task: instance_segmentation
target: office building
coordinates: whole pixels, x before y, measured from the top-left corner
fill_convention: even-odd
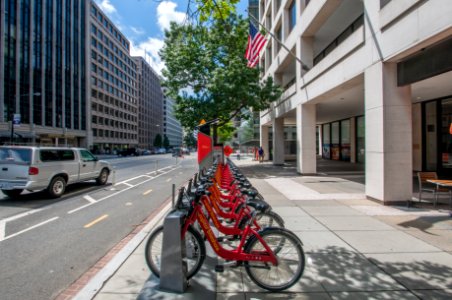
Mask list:
[[[452,2],[447,0],[413,1],[383,0],[327,0],[323,1],[269,0],[259,2],[259,19],[293,54],[284,49],[275,39],[270,39],[261,55],[260,65],[264,72],[264,76],[273,76],[284,92],[281,98],[260,114],[261,142],[267,155],[273,152],[273,164],[283,164],[287,154],[295,156],[298,172],[304,174],[317,174],[316,155],[329,159],[364,164],[366,181],[365,190],[367,197],[391,204],[411,199],[413,191],[413,171],[434,171],[444,176],[452,175],[452,65]],[[296,128],[296,146],[287,150],[285,146],[284,129],[287,125]],[[269,128],[272,128],[272,142],[269,141]]]
[[[0,5],[0,108],[0,143],[11,143],[11,119],[15,120],[14,132],[12,142],[22,144],[87,146],[86,130],[88,93],[87,58],[86,48],[89,43],[86,39],[86,32],[89,26],[87,15],[87,1],[71,0],[54,1],[50,0],[1,0]]]
[[[157,73],[152,68],[142,57],[134,57],[135,63],[137,67],[138,105],[138,146],[142,149],[152,149],[157,134],[160,134],[163,138],[163,95],[159,77]]]
[[[91,1],[90,14],[90,101],[91,128],[87,129],[90,135],[93,151],[97,153],[111,153],[116,150],[138,146],[138,97],[136,80],[137,76],[136,71],[137,67],[135,61],[130,55],[130,43],[93,1]]]
[[[163,105],[164,103],[163,112],[163,134],[167,136],[169,140],[171,147],[178,147],[182,146],[183,142],[183,133],[181,125],[179,121],[175,118],[174,113],[174,108],[175,102],[171,97],[167,96],[163,88]]]

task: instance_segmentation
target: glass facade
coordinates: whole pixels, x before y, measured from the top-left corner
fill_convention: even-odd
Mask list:
[[[365,120],[364,116],[361,116],[356,118],[356,142],[357,162],[360,163],[365,163]]]
[[[84,32],[86,17],[83,10],[87,1],[75,0],[5,0],[4,4],[5,10],[1,17],[4,28],[4,35],[0,40],[4,50],[4,67],[1,71],[4,75],[3,89],[4,105],[3,118],[5,122],[10,121],[13,113],[20,113],[22,126],[19,131],[33,131],[29,136],[34,136],[45,143],[53,143],[59,134],[49,136],[48,133],[34,131],[36,125],[66,129],[59,131],[62,139],[67,130],[86,128],[81,122],[86,119],[86,112],[83,107],[87,97],[82,95],[86,90],[84,68],[85,63],[83,54],[85,45]],[[81,137],[85,137],[86,133],[77,133]]]
[[[356,138],[356,161],[359,163],[365,163],[365,143],[364,116],[354,118],[341,120],[330,123],[324,124],[321,126],[322,134],[322,157],[326,159],[345,161],[352,161],[351,155],[352,151],[351,147],[352,139]],[[356,122],[356,136],[352,137],[352,122]]]

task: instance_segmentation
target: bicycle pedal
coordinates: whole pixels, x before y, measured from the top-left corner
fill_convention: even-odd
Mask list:
[[[220,273],[224,272],[224,266],[222,265],[216,265],[215,268],[215,272]]]

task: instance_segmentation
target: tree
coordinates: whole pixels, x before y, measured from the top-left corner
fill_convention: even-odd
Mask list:
[[[161,148],[162,146],[162,136],[159,134],[157,134],[154,140],[153,146],[157,148]]]
[[[164,134],[163,143],[163,147],[167,149],[169,148],[170,144],[168,137],[165,135]]]
[[[199,8],[199,17],[201,21],[207,21],[211,16],[215,19],[220,19],[224,20],[230,15],[235,13],[235,6],[240,0],[195,0]]]
[[[218,135],[219,141],[220,143],[224,143],[231,140],[236,129],[234,126],[234,125],[231,121],[221,127],[218,128]]]
[[[193,148],[197,146],[197,141],[195,137],[193,132],[189,132],[185,135],[184,139],[184,143],[187,147],[191,147]]]
[[[190,130],[197,126],[201,119],[210,120],[219,118],[219,123],[214,126],[214,139],[216,135],[216,127],[222,127],[235,117],[239,118],[247,113],[246,107],[258,112],[269,107],[270,103],[278,99],[281,94],[280,89],[273,82],[272,76],[259,82],[259,68],[248,68],[246,59],[244,57],[248,32],[248,21],[240,17],[233,15],[225,19],[214,19],[209,27],[193,24],[180,24],[172,23],[169,31],[165,31],[165,43],[160,54],[167,68],[162,71],[165,78],[164,84],[168,89],[168,94],[176,100],[175,115],[184,127]]]

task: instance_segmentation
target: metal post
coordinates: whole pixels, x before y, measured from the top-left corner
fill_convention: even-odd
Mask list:
[[[156,160],[155,163],[155,171],[157,174],[158,170],[158,160]]]
[[[111,190],[115,190],[115,187],[114,187],[116,183],[116,171],[115,167],[113,167],[112,174],[112,186]]]
[[[172,207],[174,210],[175,206],[175,191],[176,187],[175,184],[172,184]]]

